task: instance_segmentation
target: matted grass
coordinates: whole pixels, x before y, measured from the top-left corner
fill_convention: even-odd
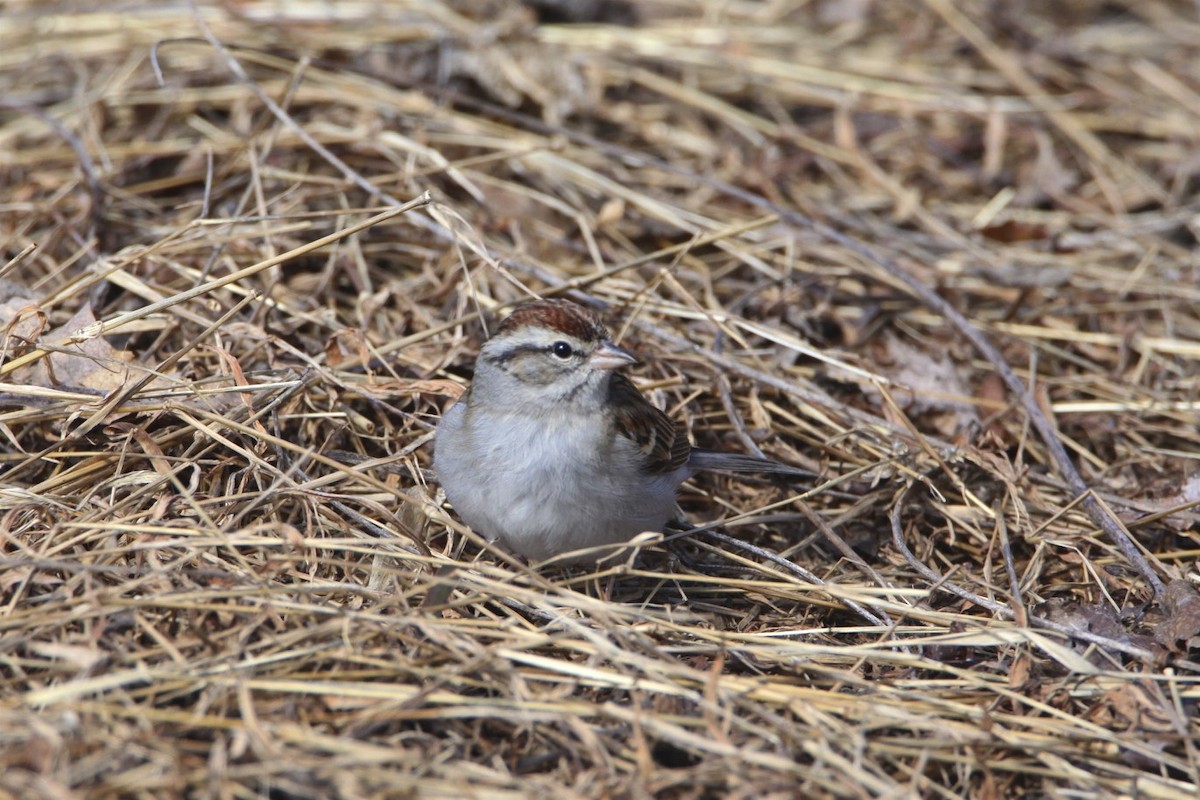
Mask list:
[[[0,788],[6,796],[423,797],[1194,797],[1197,793],[1200,599],[1194,588],[1200,496],[1200,229],[1200,24],[1194,3],[1170,3],[796,2],[246,3],[217,6],[7,2],[0,17],[0,321],[6,333],[0,377]],[[465,383],[487,319],[533,294],[566,295],[600,309],[644,362],[634,377],[705,446],[762,453],[815,471],[809,484],[704,476],[685,486],[681,502],[698,532],[594,571],[538,568],[493,551],[443,508],[428,466],[437,416]]]

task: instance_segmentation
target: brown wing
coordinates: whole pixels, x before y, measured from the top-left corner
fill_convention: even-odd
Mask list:
[[[649,474],[657,474],[673,472],[687,463],[691,449],[685,432],[675,424],[667,414],[650,403],[626,376],[618,373],[612,376],[609,393],[610,401],[616,409],[615,422],[618,432],[635,443],[648,459],[648,464],[642,469]]]

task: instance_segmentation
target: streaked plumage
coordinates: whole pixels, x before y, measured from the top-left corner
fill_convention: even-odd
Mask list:
[[[650,403],[619,369],[637,360],[610,340],[606,328],[592,312],[565,300],[537,300],[514,309],[480,350],[471,387],[444,415],[436,432],[434,465],[447,496],[461,518],[476,531],[496,541],[511,552],[539,561],[576,550],[623,543],[643,531],[659,531],[678,514],[675,495],[680,484],[699,469],[804,473],[800,470],[758,458],[693,449],[683,429]],[[572,560],[589,561],[612,550]]]

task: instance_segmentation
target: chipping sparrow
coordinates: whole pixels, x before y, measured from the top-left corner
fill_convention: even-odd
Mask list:
[[[613,343],[601,321],[585,308],[564,300],[537,300],[516,308],[480,349],[471,386],[443,416],[436,432],[434,466],[447,497],[464,522],[510,551],[536,561],[576,550],[623,543],[642,531],[659,531],[679,515],[675,494],[681,483],[698,470],[756,471],[809,476],[807,471],[751,456],[700,450],[689,445],[686,432],[647,400],[627,377],[616,370],[636,362],[635,356]],[[607,550],[566,560],[562,563],[592,562],[613,552]]]

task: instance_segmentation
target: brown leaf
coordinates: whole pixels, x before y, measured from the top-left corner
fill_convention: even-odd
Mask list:
[[[33,341],[43,333],[47,320],[47,316],[30,293],[22,286],[11,281],[0,280],[0,327],[6,339],[4,347],[6,353]]]
[[[104,393],[120,388],[125,384],[129,372],[123,365],[133,359],[131,352],[114,349],[102,336],[94,336],[79,342],[70,342],[72,336],[85,327],[95,324],[96,319],[90,306],[84,306],[65,324],[48,333],[38,342],[39,346],[60,349],[60,352],[52,352],[31,366],[14,371],[14,381],[31,385],[53,388],[88,389]]]
[[[1032,658],[1028,652],[1021,652],[1014,659],[1009,672],[1009,686],[1019,690],[1027,684],[1032,671]]]
[[[1010,219],[1003,222],[979,229],[980,234],[989,239],[1001,242],[1008,243],[1046,239],[1048,234],[1046,227],[1042,225],[1025,223],[1014,219]]]
[[[1131,683],[1123,683],[1104,692],[1101,696],[1101,701],[1091,716],[1093,721],[1115,728],[1118,720],[1123,721],[1131,731],[1135,731],[1144,737],[1150,734],[1172,734],[1176,729],[1169,706],[1150,680]],[[1109,718],[1103,719],[1101,713]]]
[[[1127,521],[1136,520],[1148,513],[1159,515],[1161,523],[1176,531],[1189,531],[1197,528],[1197,520],[1200,515],[1197,506],[1200,502],[1200,472],[1178,482],[1174,475],[1162,481],[1170,488],[1157,498],[1142,500],[1134,507],[1123,509],[1122,518]],[[1146,488],[1146,481],[1138,484],[1142,488]]]
[[[897,403],[910,415],[924,415],[921,422],[947,437],[952,437],[967,430],[979,420],[972,399],[973,394],[964,381],[959,367],[944,351],[940,353],[927,351],[914,346],[896,336],[887,335],[882,338],[883,351],[878,356],[880,370],[896,383],[890,390]],[[864,384],[864,391],[871,392],[872,387]]]
[[[1106,603],[1093,603],[1085,604],[1059,599],[1050,599],[1044,606],[1042,612],[1046,618],[1058,624],[1084,632],[1092,633],[1128,645],[1145,649],[1153,649],[1153,644],[1148,636],[1129,632],[1121,620],[1116,610]],[[1085,650],[1092,645],[1079,643],[1079,650]],[[1090,660],[1098,663],[1099,657],[1094,655]]]
[[[359,328],[342,328],[331,335],[326,341],[325,350],[326,363],[335,368],[351,365],[365,365],[370,363],[370,354],[364,334]]]
[[[1184,650],[1200,643],[1193,641],[1200,633],[1200,594],[1189,581],[1177,579],[1168,584],[1163,601],[1164,618],[1154,632],[1156,641],[1173,651]]]

